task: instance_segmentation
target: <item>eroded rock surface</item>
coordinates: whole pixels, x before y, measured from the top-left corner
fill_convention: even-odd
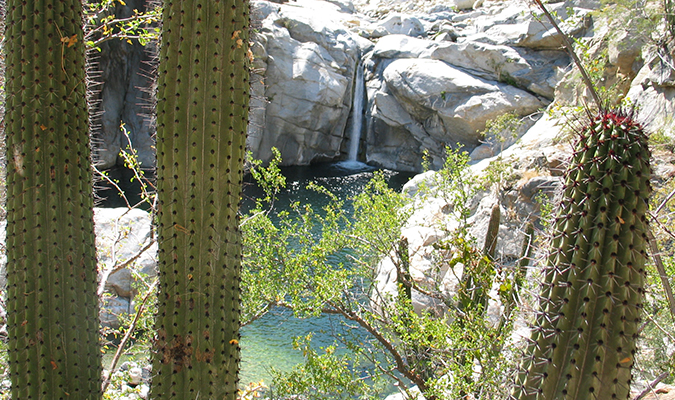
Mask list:
[[[253,80],[255,105],[252,109],[249,146],[255,157],[267,161],[272,157],[271,147],[279,147],[285,165],[345,159],[351,139],[349,118],[363,118],[365,122],[360,137],[360,159],[374,165],[405,171],[420,171],[422,151],[431,151],[432,167],[440,167],[444,146],[465,146],[469,151],[478,146],[486,121],[507,112],[522,116],[530,114],[546,106],[553,98],[556,85],[568,68],[569,58],[560,49],[560,39],[554,29],[533,16],[525,2],[474,1],[445,5],[428,2],[408,3],[403,7],[381,2],[363,4],[344,1],[301,0],[280,4],[259,0],[252,5],[260,26],[253,46],[255,74]],[[555,4],[556,10],[565,21],[567,32],[580,35],[589,29],[588,7],[597,7],[596,3],[567,1]],[[365,68],[366,106],[363,114],[353,111],[356,68]]]

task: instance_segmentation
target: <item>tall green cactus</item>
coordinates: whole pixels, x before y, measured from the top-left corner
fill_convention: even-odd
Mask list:
[[[547,260],[539,310],[514,395],[518,399],[624,399],[629,396],[644,290],[647,221],[646,217],[650,171],[647,137],[631,114],[603,111],[581,131],[573,158],[566,175],[565,188],[553,230],[550,255]]]
[[[157,163],[159,210],[158,216],[160,289],[153,360],[153,377],[151,397],[155,399],[236,399],[240,353],[239,338],[241,241],[237,216],[241,190],[249,96],[248,67],[248,39],[249,7],[247,0],[167,0],[164,4],[158,87],[157,125]]]
[[[85,63],[80,0],[52,0],[34,1],[8,0],[6,4],[5,60],[6,70],[6,111],[5,120],[7,165],[7,295],[10,373],[13,399],[95,399],[101,395],[101,362],[99,349],[97,279],[94,239],[92,186],[85,79]]]

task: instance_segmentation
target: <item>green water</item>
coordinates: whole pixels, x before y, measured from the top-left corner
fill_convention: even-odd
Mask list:
[[[293,317],[290,311],[282,309],[275,309],[267,315],[249,326],[242,328],[242,359],[240,379],[242,384],[263,380],[267,383],[271,383],[270,370],[273,366],[276,370],[289,371],[294,366],[303,362],[302,351],[293,349],[292,345],[294,337],[313,335],[312,344],[318,347],[324,347],[333,344],[333,336],[343,331],[342,320],[339,316],[322,316],[318,318],[301,319]]]
[[[295,318],[289,310],[275,309],[265,316],[242,329],[242,359],[241,382],[245,384],[262,380],[267,383],[271,382],[270,368],[287,371],[304,360],[301,351],[293,349],[292,344],[295,337],[313,334],[312,344],[320,348],[333,344],[335,335],[345,331],[342,317],[332,315],[306,319]],[[306,189],[306,185],[312,181],[325,187],[342,199],[346,200],[345,206],[351,210],[349,199],[361,192],[364,186],[373,176],[372,170],[361,164],[351,162],[347,164],[327,164],[315,166],[285,168],[283,172],[287,179],[288,190],[282,193],[276,205],[278,210],[283,209],[294,201],[310,203],[316,209],[326,201],[325,197],[318,195],[313,191]],[[399,188],[410,178],[411,174],[399,173],[392,171],[384,171],[391,187]],[[245,190],[245,196],[254,197],[259,194],[254,186],[247,186]]]

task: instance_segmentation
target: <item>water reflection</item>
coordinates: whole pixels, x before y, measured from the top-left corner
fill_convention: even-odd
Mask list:
[[[335,335],[346,334],[342,318],[334,315],[327,315],[316,318],[298,319],[289,310],[275,309],[272,312],[242,329],[242,364],[241,379],[242,383],[256,382],[262,379],[267,383],[271,382],[270,367],[288,371],[295,365],[303,361],[302,353],[292,348],[293,338],[313,333],[313,345],[323,347],[333,344]],[[306,188],[310,181],[323,186],[344,201],[346,209],[351,213],[351,199],[362,191],[367,182],[372,179],[375,168],[356,161],[345,161],[340,163],[322,164],[303,167],[290,167],[282,168],[282,172],[287,180],[287,188],[279,194],[279,198],[275,203],[275,212],[287,209],[292,202],[308,203],[317,210],[329,201],[326,197]],[[385,176],[391,188],[398,189],[414,174],[383,170]],[[245,210],[254,199],[262,195],[262,190],[251,183],[250,177],[247,177],[247,184],[244,190]]]

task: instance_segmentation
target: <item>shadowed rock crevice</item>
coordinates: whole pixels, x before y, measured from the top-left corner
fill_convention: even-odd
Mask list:
[[[94,147],[94,159],[98,169],[105,169],[124,164],[118,154],[129,146],[129,140],[138,153],[138,160],[144,168],[153,168],[155,163],[154,146],[154,126],[151,116],[154,109],[152,87],[156,65],[155,54],[156,50],[153,44],[143,46],[135,39],[124,40],[113,38],[100,44],[100,51],[90,51],[90,58],[93,98],[92,128]],[[149,7],[149,0],[128,0],[123,4],[117,3],[114,10],[115,18],[122,19],[134,15],[134,9],[144,13]],[[129,138],[124,135],[121,126],[123,124]]]

